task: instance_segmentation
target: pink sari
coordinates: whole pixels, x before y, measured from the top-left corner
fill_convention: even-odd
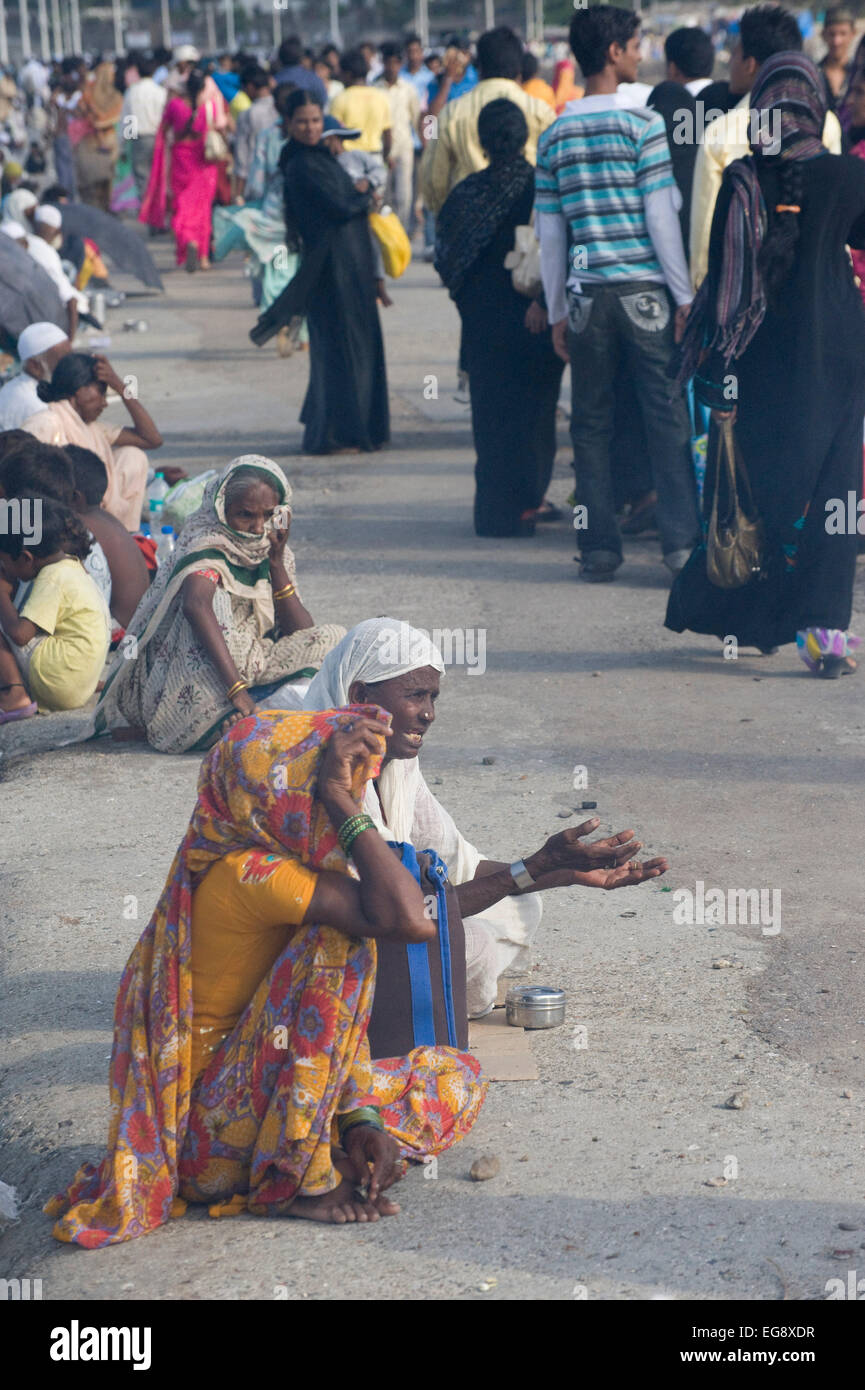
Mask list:
[[[218,114],[209,101],[203,102],[196,112],[188,133],[196,138],[178,138],[187,132],[191,114],[189,105],[179,96],[168,101],[156,141],[148,186],[138,219],[151,226],[164,227],[166,216],[167,190],[170,185],[172,204],[171,226],[175,237],[177,264],[183,264],[189,243],[195,243],[200,256],[209,256],[212,230],[212,210],[218,179],[218,165],[206,161],[204,157],[205,138],[208,127],[218,125]],[[169,132],[173,137],[170,147],[167,138]]]

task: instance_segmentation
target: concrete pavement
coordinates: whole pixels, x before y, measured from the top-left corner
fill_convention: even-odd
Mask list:
[[[568,523],[540,528],[534,540],[478,540],[471,531],[472,455],[468,411],[454,402],[457,316],[429,266],[412,265],[385,315],[394,440],[382,455],[314,459],[297,455],[307,360],[251,347],[249,288],[234,261],[205,276],[167,275],[165,299],[123,308],[108,325],[140,312],[149,334],[116,334],[109,355],[122,372],[133,371],[167,441],[160,459],[196,470],[256,451],[286,463],[296,495],[292,536],[304,598],[317,620],[345,623],[389,612],[423,626],[485,633],[485,671],[449,670],[422,765],[465,834],[496,859],[526,854],[581,815],[558,816],[582,798],[597,800],[604,831],[629,827],[674,866],[664,883],[607,895],[568,889],[547,896],[532,978],[567,988],[568,1024],[531,1037],[541,1081],[494,1084],[474,1133],[439,1161],[437,1180],[414,1171],[401,1187],[402,1215],[372,1227],[339,1229],[242,1217],[218,1223],[197,1212],[131,1245],[91,1253],[56,1245],[39,1208],[105,1140],[112,1003],[119,973],[154,904],[193,803],[198,760],[100,741],[14,761],[4,763],[3,1126],[0,1178],[20,1190],[25,1211],[0,1241],[0,1276],[42,1277],[45,1298],[142,1298],[823,1299],[827,1281],[865,1264],[862,1152],[865,1016],[859,919],[864,723],[860,682],[808,680],[793,651],[724,660],[719,642],[663,630],[667,580],[656,542],[634,541],[616,584],[580,585]],[[779,891],[782,930],[675,921],[676,889]],[[501,1176],[483,1185],[468,1181],[470,1162],[482,1152],[500,1156]],[[571,488],[566,433],[552,496],[561,502]],[[730,1094],[745,1091],[744,1109],[724,1108]],[[587,787],[574,792],[574,767],[585,767]]]

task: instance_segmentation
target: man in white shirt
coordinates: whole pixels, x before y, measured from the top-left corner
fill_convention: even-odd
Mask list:
[[[749,94],[762,64],[776,52],[802,51],[802,39],[796,18],[778,4],[759,4],[743,12],[740,22],[740,34],[731,55],[729,75],[731,94],[740,98],[732,110],[710,122],[706,127],[697,151],[692,188],[690,236],[690,269],[694,289],[698,288],[707,273],[710,235],[715,206],[725,169],[735,160],[749,156],[752,130]],[[831,153],[841,154],[841,129],[837,117],[829,110],[823,130],[823,142]]]
[[[27,234],[27,251],[40,264],[54,282],[62,301],[66,306],[69,318],[68,338],[73,341],[77,330],[79,310],[88,311],[88,298],[75,288],[64,272],[59,254],[53,244],[62,227],[62,215],[58,207],[50,204],[38,205],[33,214],[34,231]]]
[[[167,91],[154,80],[153,74],[156,69],[155,58],[142,57],[136,62],[140,77],[126,91],[123,104],[121,132],[130,154],[131,166],[140,202],[147,188],[157,132],[159,128],[167,98]]]
[[[415,144],[421,115],[419,98],[415,85],[400,74],[403,52],[398,43],[387,43],[382,46],[383,74],[374,84],[387,94],[391,111],[391,147],[388,159],[388,179],[385,199],[393,208],[408,233],[410,227]]]
[[[50,322],[38,322],[28,326],[18,338],[17,349],[22,368],[20,373],[0,389],[0,431],[22,428],[23,422],[46,407],[37,394],[37,382],[50,379],[57,362],[73,349],[69,339],[61,328]]]

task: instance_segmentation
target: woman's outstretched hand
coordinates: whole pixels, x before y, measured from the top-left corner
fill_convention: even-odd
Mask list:
[[[591,843],[583,843],[584,837],[592,833],[599,824],[599,819],[594,817],[574,828],[570,828],[550,837],[541,850],[526,861],[526,866],[539,888],[578,885],[609,890],[643,882],[667,872],[668,862],[662,858],[639,862],[634,857],[643,845],[635,839],[633,830],[626,830]]]

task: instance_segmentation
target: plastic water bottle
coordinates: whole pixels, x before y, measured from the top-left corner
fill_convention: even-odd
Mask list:
[[[170,563],[175,550],[174,529],[170,526],[162,526],[160,537],[156,549],[156,561],[159,568],[166,562]]]
[[[164,508],[164,503],[162,499],[150,499],[149,506],[149,521],[151,533],[158,536],[162,523],[162,515]]]
[[[153,479],[147,488],[146,495],[148,502],[159,501],[163,501],[169,490],[169,486],[166,482],[163,471],[157,471]]]

